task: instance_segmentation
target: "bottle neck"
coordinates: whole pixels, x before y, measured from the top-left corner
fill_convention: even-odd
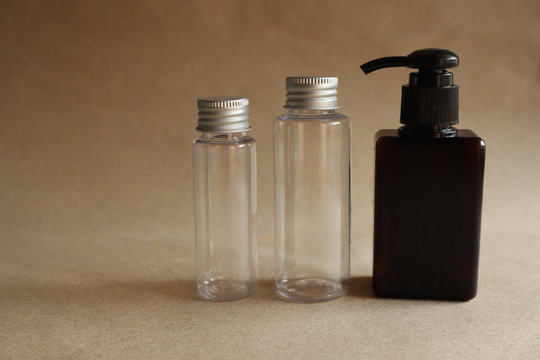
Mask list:
[[[457,136],[458,130],[450,125],[444,126],[439,125],[427,126],[420,126],[406,125],[398,128],[398,134],[403,137],[409,137],[432,138],[449,138]]]
[[[298,109],[288,108],[287,111],[287,115],[298,117],[308,117],[317,116],[332,115],[336,113],[335,110],[322,110],[302,109]]]
[[[207,142],[226,143],[231,143],[241,142],[246,139],[249,138],[247,132],[222,133],[210,132],[202,132],[200,138]]]

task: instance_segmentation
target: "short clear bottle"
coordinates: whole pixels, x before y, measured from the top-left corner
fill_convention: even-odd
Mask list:
[[[256,165],[256,141],[246,134],[251,129],[248,116],[249,102],[247,98],[218,97],[198,99],[199,117],[197,130],[201,132],[201,137],[193,142],[194,197],[195,202],[197,293],[204,299],[219,301],[228,301],[246,298],[256,292],[258,276],[257,245],[257,188]]]

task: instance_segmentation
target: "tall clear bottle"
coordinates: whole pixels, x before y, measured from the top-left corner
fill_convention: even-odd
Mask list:
[[[256,141],[246,134],[251,129],[248,116],[249,102],[247,98],[223,97],[198,99],[199,118],[197,130],[201,132],[201,137],[193,141],[194,198],[195,202],[197,284],[197,289],[200,296],[206,299],[220,301],[238,300],[249,296],[256,292],[258,276],[257,253],[257,189],[256,166]]]
[[[351,134],[349,118],[336,112],[338,79],[334,77],[288,77],[286,81],[287,91],[286,113],[274,121],[275,209],[275,220],[276,288],[279,295],[287,299],[306,302],[326,301],[342,296],[348,291],[350,278],[350,138]]]

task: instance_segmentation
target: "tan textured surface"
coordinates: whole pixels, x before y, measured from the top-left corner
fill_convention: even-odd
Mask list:
[[[532,1],[395,1],[385,2],[337,1],[167,2],[157,1],[1,1],[0,20],[0,358],[146,359],[343,358],[535,359],[540,352],[540,115],[540,2]],[[372,139],[376,129],[397,127],[400,87],[407,77],[407,70],[390,70],[363,77],[357,65],[374,57],[404,54],[428,46],[450,48],[459,54],[463,64],[454,72],[461,87],[461,127],[475,129],[488,143],[479,296],[467,303],[373,299],[370,289],[372,214]],[[296,74],[339,75],[342,111],[353,119],[353,218],[352,255],[353,291],[349,296],[327,304],[303,305],[277,300],[272,289],[272,240],[273,226],[271,120],[283,110],[285,76]],[[193,242],[190,143],[195,136],[196,97],[219,94],[244,94],[252,99],[253,136],[258,139],[261,284],[256,296],[239,302],[216,304],[195,299],[193,285]]]

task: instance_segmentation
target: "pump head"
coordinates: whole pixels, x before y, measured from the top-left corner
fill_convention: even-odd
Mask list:
[[[390,67],[404,67],[427,70],[425,69],[441,69],[457,67],[459,64],[459,59],[457,55],[449,50],[429,48],[415,51],[406,56],[385,57],[376,59],[368,62],[360,66],[366,75],[367,74],[378,69]]]
[[[458,106],[459,90],[458,86],[453,84],[453,74],[445,69],[459,66],[459,59],[457,55],[449,50],[429,48],[415,51],[406,56],[383,57],[368,62],[360,66],[365,74],[379,69],[391,67],[405,67],[418,69],[418,72],[410,73],[409,84],[402,86],[402,97],[400,122],[406,125],[420,127],[442,127],[449,126],[459,123]]]

